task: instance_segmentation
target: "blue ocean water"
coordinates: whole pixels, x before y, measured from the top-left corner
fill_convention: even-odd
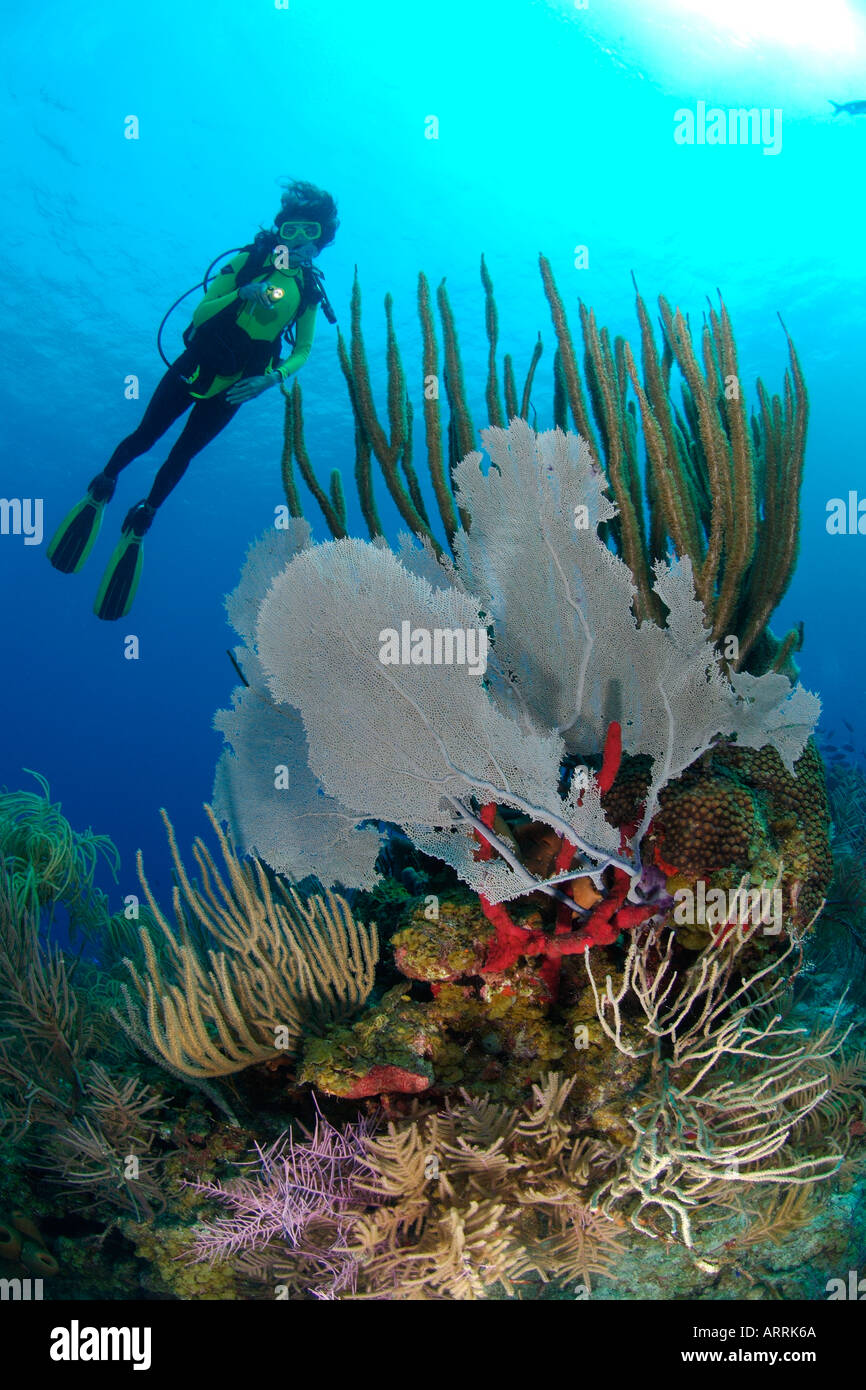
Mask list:
[[[104,625],[91,614],[92,599],[127,507],[144,495],[176,432],[124,472],[96,550],[81,576],[56,574],[43,553],[54,527],[133,426],[163,371],[154,337],[164,310],[222,250],[243,244],[274,217],[282,179],[309,178],[338,199],[341,231],[320,260],[344,332],[355,265],[363,285],[366,341],[380,404],[384,408],[384,295],[394,294],[395,324],[417,405],[421,374],[415,302],[417,271],[448,280],[475,424],[484,424],[485,338],[479,259],[483,251],[496,288],[503,350],[513,352],[520,381],[539,330],[546,347],[535,398],[539,424],[551,424],[550,365],[555,341],[536,263],[539,250],[550,258],[575,330],[580,296],[612,330],[638,341],[630,271],[650,302],[661,291],[697,320],[719,286],[734,320],[750,400],[758,373],[777,391],[787,358],[780,312],[800,352],[812,401],[798,574],[773,623],[778,632],[804,620],[803,681],[823,697],[827,730],[850,720],[857,750],[866,740],[862,710],[866,678],[860,610],[865,536],[827,534],[827,500],[866,490],[862,460],[863,186],[866,116],[833,115],[830,103],[866,99],[866,12],[852,0],[730,0],[723,7],[707,0],[461,0],[427,5],[331,0],[167,2],[126,7],[52,1],[5,15],[2,63],[3,313],[1,496],[44,499],[43,544],[0,535],[3,673],[0,784],[26,786],[25,767],[44,772],[73,825],[111,833],[124,859],[120,892],[135,890],[134,850],[141,847],[158,891],[170,882],[158,807],[169,808],[182,846],[200,831],[221,741],[210,722],[235,685],[222,597],[234,587],[248,544],[268,526],[280,501],[281,398],[273,391],[251,403],[193,464],[146,537],[144,577],[130,618]],[[320,319],[313,352],[301,375],[310,452],[320,477],[344,469],[354,531],[364,534],[352,494],[353,426],[331,327]],[[780,148],[676,143],[676,112],[703,104],[775,111]],[[181,309],[165,333],[172,354],[180,349]],[[124,399],[128,375],[140,378],[141,400]],[[126,635],[139,637],[140,659],[124,659]],[[575,268],[575,247],[588,247],[588,268]],[[138,117],[139,139],[124,138],[129,116]]]

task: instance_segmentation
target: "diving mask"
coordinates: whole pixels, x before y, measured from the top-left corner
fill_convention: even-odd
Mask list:
[[[321,224],[315,221],[287,220],[280,225],[278,234],[282,242],[290,249],[296,249],[307,243],[317,243],[322,233]]]

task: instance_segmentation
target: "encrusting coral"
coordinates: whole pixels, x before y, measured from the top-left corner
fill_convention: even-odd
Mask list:
[[[667,877],[668,892],[693,888],[699,879],[709,889],[734,887],[746,870],[756,883],[773,881],[780,862],[783,868],[779,886],[791,929],[802,932],[827,896],[834,870],[829,840],[830,814],[823,762],[811,739],[790,773],[773,748],[753,749],[719,743],[662,792],[646,848]],[[633,823],[645,798],[648,774],[640,759],[626,760],[602,803],[616,824]]]

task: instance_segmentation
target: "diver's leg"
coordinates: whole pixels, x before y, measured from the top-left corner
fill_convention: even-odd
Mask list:
[[[148,450],[169,427],[193,403],[188,388],[181,375],[185,364],[183,355],[173,365],[157,385],[138,428],[118,445],[105,469],[88,483],[86,495],[63,520],[49,543],[47,554],[54,567],[64,572],[76,572],[81,569],[91,550],[99,530],[105,505],[113,498],[118,473],[136,457]]]
[[[183,475],[191,459],[219,433],[239,409],[239,405],[229,406],[223,393],[216,397],[196,402],[181,434],[158,473],[149,496],[132,507],[122,524],[121,537],[101,582],[94,605],[94,613],[103,620],[113,620],[125,616],[130,610],[139,580],[142,562],[142,539],[150,528],[158,507],[165,499]]]
[[[162,504],[183,476],[192,458],[211,442],[227,425],[241,405],[230,405],[225,398],[225,392],[217,396],[196,402],[182,432],[156,476],[146,502],[154,509]]]
[[[164,375],[155,390],[138,427],[118,445],[102,473],[91,483],[91,491],[95,483],[97,492],[109,491],[109,496],[114,490],[113,485],[119,473],[131,462],[149,449],[190,406],[193,399],[178,369],[181,358]]]

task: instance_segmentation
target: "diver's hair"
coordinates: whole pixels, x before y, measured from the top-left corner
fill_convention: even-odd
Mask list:
[[[307,181],[293,180],[285,184],[280,208],[274,219],[275,229],[260,228],[250,246],[243,248],[250,252],[247,262],[237,276],[236,283],[239,287],[255,278],[260,272],[268,257],[279,244],[279,226],[287,220],[317,221],[322,229],[321,235],[315,244],[320,251],[333,241],[339,225],[336,202],[330,194]]]
[[[339,225],[336,202],[328,192],[307,181],[301,180],[292,180],[285,183],[280,208],[274,219],[276,229],[287,220],[301,220],[318,222],[323,230],[316,243],[319,251],[333,242]]]

